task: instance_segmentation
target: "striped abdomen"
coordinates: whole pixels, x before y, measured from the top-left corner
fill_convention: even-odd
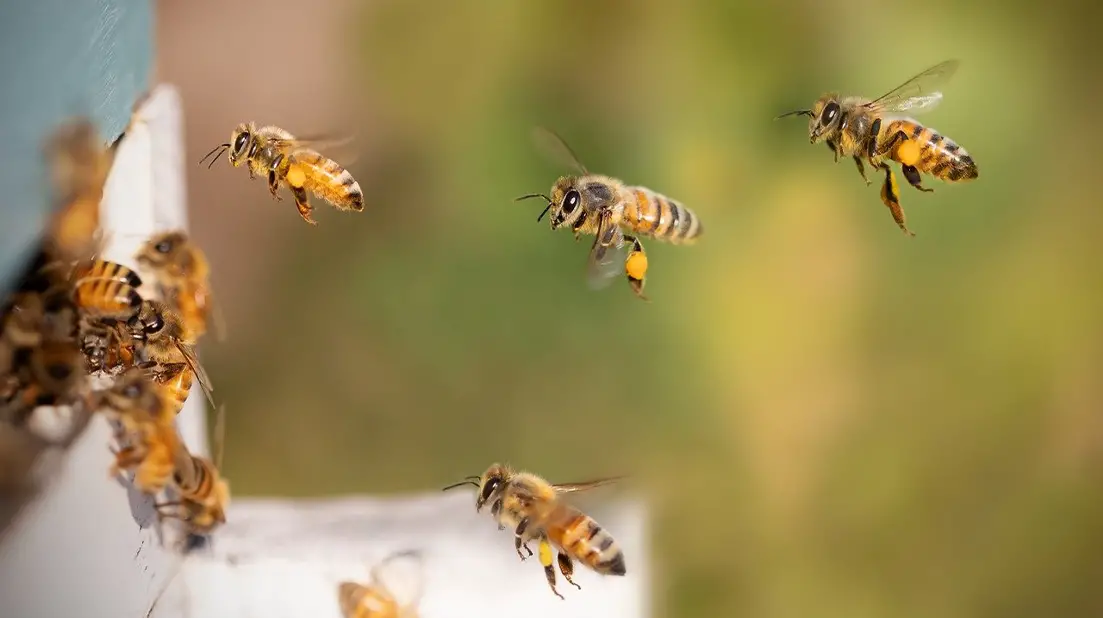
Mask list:
[[[93,316],[110,318],[120,320],[126,320],[137,314],[142,302],[142,298],[132,286],[119,280],[107,278],[84,278],[78,282],[74,290],[74,301],[78,307]]]
[[[106,279],[124,283],[134,288],[139,288],[142,284],[141,278],[130,268],[121,264],[101,259],[95,259],[78,266],[73,277],[78,280],[85,279]]]
[[[220,480],[218,474],[212,463],[203,458],[193,456],[181,449],[177,455],[176,470],[174,479],[180,495],[183,499],[207,506],[217,499],[217,484]]]
[[[170,413],[174,416],[182,409],[188,397],[195,378],[194,373],[189,367],[183,367],[173,376],[169,379],[160,383],[164,397]]]
[[[572,506],[560,504],[543,525],[550,541],[559,547],[572,557],[598,573],[609,575],[624,575],[626,571],[623,553],[611,535],[599,526],[595,520]]]
[[[897,142],[891,154],[891,158],[905,165],[912,165],[922,173],[928,174],[947,182],[957,182],[971,180],[978,177],[977,165],[967,151],[949,138],[938,133],[934,129],[926,127],[911,119],[893,120],[884,131],[884,139],[889,139],[899,131],[904,133],[909,140]]]
[[[302,149],[294,152],[288,157],[287,171],[283,174],[294,187],[295,172],[301,170],[303,181],[301,186],[310,192],[342,210],[362,211],[364,207],[363,202],[363,194],[359,184],[348,171],[335,161],[309,149]]]
[[[395,600],[388,594],[378,588],[366,586],[349,581],[339,583],[338,592],[338,601],[344,618],[397,618],[399,614],[399,607]]]
[[[697,216],[688,208],[667,197],[643,187],[629,187],[628,190],[634,198],[626,204],[621,221],[622,225],[636,233],[675,244],[687,244],[696,240],[701,234],[703,229]]]

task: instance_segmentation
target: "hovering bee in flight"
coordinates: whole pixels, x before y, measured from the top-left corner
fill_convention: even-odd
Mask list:
[[[630,186],[615,178],[589,173],[562,138],[547,129],[537,128],[533,133],[538,146],[561,163],[574,167],[580,174],[560,177],[551,188],[550,195],[530,194],[518,197],[517,201],[540,197],[548,203],[537,222],[550,213],[550,225],[553,230],[563,227],[571,229],[577,241],[583,234],[596,236],[587,260],[587,280],[592,289],[604,288],[616,275],[625,274],[632,290],[639,298],[647,300],[643,293],[649,263],[639,238],[646,237],[674,244],[693,244],[704,231],[700,220],[692,210],[669,198],[643,186]],[[625,247],[630,247],[622,262],[617,259]]]
[[[560,571],[569,584],[581,589],[573,580],[573,559],[600,574],[622,576],[626,573],[624,554],[612,536],[592,518],[562,499],[562,494],[583,491],[612,483],[619,478],[602,479],[583,483],[553,484],[532,473],[515,471],[507,466],[495,462],[480,476],[469,476],[465,480],[444,488],[446,490],[467,485],[478,488],[475,505],[477,513],[489,503],[491,514],[499,524],[499,529],[509,528],[515,532],[515,548],[522,561],[533,554],[527,543],[531,540],[539,540],[539,560],[544,569],[547,582],[554,594],[562,599],[562,595],[556,590],[556,576],[553,567],[553,545],[558,548],[557,563]]]
[[[866,175],[863,159],[884,173],[881,197],[900,229],[909,236],[915,236],[907,227],[895,176],[885,159],[898,162],[908,183],[920,191],[929,192],[934,190],[921,185],[921,174],[928,174],[946,182],[961,182],[978,178],[978,170],[973,158],[956,142],[911,118],[899,114],[905,112],[918,113],[932,109],[942,100],[942,94],[938,89],[954,75],[960,64],[957,60],[948,60],[925,70],[889,92],[873,100],[855,96],[842,97],[837,93],[828,93],[819,98],[810,109],[791,111],[776,118],[802,114],[809,117],[810,143],[826,142],[837,163],[841,155],[852,157],[866,185],[872,184]]]
[[[364,210],[363,195],[360,186],[350,173],[338,163],[313,149],[326,141],[332,145],[336,140],[298,139],[284,129],[274,126],[257,127],[253,122],[240,124],[232,133],[230,141],[215,147],[199,163],[211,158],[210,168],[224,150],[228,155],[229,161],[235,168],[245,162],[251,178],[267,176],[270,193],[278,200],[283,200],[278,194],[279,187],[284,184],[292,191],[300,215],[308,224],[317,225],[310,214],[312,210],[307,193],[327,201],[339,210],[360,212]]]

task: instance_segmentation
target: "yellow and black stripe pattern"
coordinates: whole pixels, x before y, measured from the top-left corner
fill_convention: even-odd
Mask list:
[[[628,200],[623,212],[621,220],[622,226],[638,234],[674,244],[691,244],[702,234],[703,230],[700,220],[692,210],[665,196],[644,187],[628,187],[632,199]]]

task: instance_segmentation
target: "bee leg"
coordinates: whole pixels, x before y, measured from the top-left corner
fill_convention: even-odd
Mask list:
[[[838,163],[839,159],[839,152],[834,140],[829,139],[824,142],[828,147],[833,154],[835,163]]]
[[[872,181],[867,177],[864,165],[861,159],[857,154],[853,158],[856,164],[858,170],[866,185],[868,186],[872,184]]]
[[[306,191],[301,187],[293,187],[292,185],[291,189],[295,197],[297,209],[302,218],[309,224],[316,225],[317,223],[311,218],[310,213],[312,209],[311,205],[309,203]]]
[[[573,563],[570,557],[565,552],[559,551],[557,557],[558,563],[560,571],[563,575],[567,582],[581,590],[579,585],[573,581],[572,577],[573,573]]]
[[[115,478],[119,476],[122,471],[130,468],[142,462],[143,456],[134,446],[128,446],[112,452],[115,456],[115,461],[109,469],[109,478]]]
[[[885,178],[881,193],[882,200],[889,209],[895,221],[902,231],[909,236],[914,236],[916,235],[907,228],[905,215],[899,200],[899,193],[897,181],[890,167],[885,162],[880,162],[877,166],[885,172]]]
[[[269,171],[268,178],[268,185],[271,195],[278,201],[282,201],[282,197],[278,194],[279,182],[274,165]]]
[[[920,173],[916,167],[909,165],[902,165],[903,174],[909,183],[910,185],[923,192],[933,192],[933,189],[922,186]]]
[[[632,246],[626,258],[625,265],[625,274],[632,289],[638,298],[645,301],[649,300],[643,293],[648,265],[647,257],[641,243],[636,237],[625,235],[624,238],[626,242],[630,242]]]
[[[524,534],[529,524],[529,518],[522,518],[515,531],[515,548],[519,557],[523,561],[527,559],[527,557],[533,555],[532,551],[524,540]],[[522,547],[526,550],[528,556],[522,554],[521,551]]]
[[[541,535],[539,546],[539,559],[543,567],[548,584],[554,594],[561,599],[565,599],[556,589],[555,585],[556,581],[555,571],[553,565],[553,550],[545,535]]]

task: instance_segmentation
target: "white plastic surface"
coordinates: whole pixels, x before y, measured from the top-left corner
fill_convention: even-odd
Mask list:
[[[421,618],[641,618],[649,615],[649,576],[644,507],[636,502],[601,503],[587,511],[618,540],[626,555],[627,574],[623,577],[599,575],[577,564],[574,579],[582,588],[576,589],[557,574],[562,601],[550,592],[536,555],[521,562],[514,550],[512,531],[499,531],[486,510],[476,515],[473,492],[456,491],[397,499],[348,498],[313,500],[237,499],[227,513],[227,523],[208,550],[189,554],[175,580],[154,609],[152,618],[341,618],[336,595],[338,582],[345,578],[366,583],[369,569],[390,553],[414,549],[423,553],[423,594],[419,606]],[[403,573],[390,580],[397,593],[407,595],[418,583]]]
[[[64,616],[143,618],[176,572],[180,558],[160,543],[151,499],[109,477],[111,430],[103,418],[96,414],[84,435],[74,444],[57,476],[52,478],[38,500],[27,506],[5,535],[0,552],[0,613],[4,618],[56,618]],[[153,150],[183,153],[180,98],[170,86],[158,86],[140,108],[137,120],[120,143],[101,205],[101,225],[110,235],[103,257],[136,268],[133,256],[139,244],[157,229],[184,223],[183,166],[180,157],[152,156]],[[195,388],[177,422],[189,449],[205,453],[202,392]]]

